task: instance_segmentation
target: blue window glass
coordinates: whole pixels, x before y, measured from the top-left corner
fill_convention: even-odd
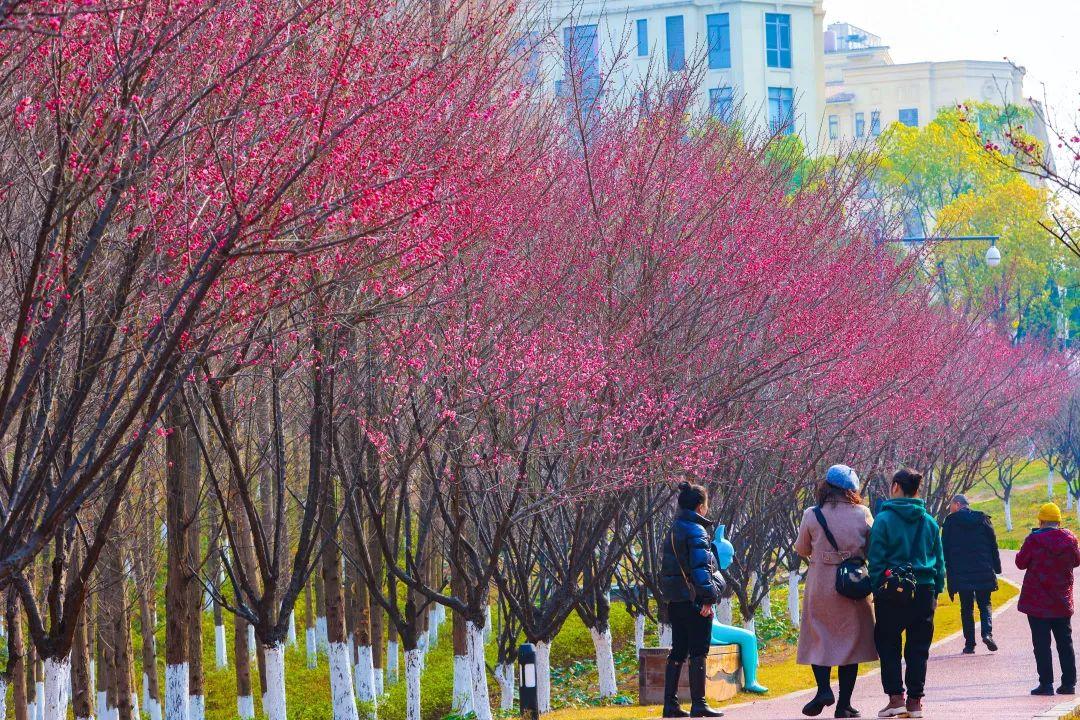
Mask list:
[[[733,87],[710,88],[709,93],[710,112],[712,116],[723,122],[730,122],[733,116],[734,108]]]
[[[731,46],[729,14],[725,13],[707,14],[708,64],[710,69],[731,68]]]
[[[670,71],[679,71],[685,69],[685,52],[684,19],[682,15],[666,17],[665,21],[668,67]]]
[[[881,130],[881,115],[880,111],[872,111],[871,116],[870,131],[871,135],[876,136],[880,134]]]
[[[598,26],[594,24],[568,27],[564,31],[564,62],[567,75],[572,78],[580,78],[580,97],[582,107],[587,107],[595,102],[599,95],[600,83]]]
[[[766,13],[765,18],[767,65],[772,68],[792,68],[790,14]]]
[[[637,41],[637,56],[646,56],[649,54],[648,31],[648,24],[647,19],[640,19],[636,21]]]
[[[899,122],[910,127],[918,127],[919,123],[918,116],[918,109],[916,108],[899,109]]]
[[[514,42],[513,51],[515,56],[523,58],[522,75],[523,81],[528,85],[535,85],[539,78],[540,57],[538,44],[539,32],[529,32]]]
[[[865,136],[865,117],[863,112],[859,112],[855,114],[854,127],[856,137],[860,138]]]
[[[769,125],[772,132],[780,134],[790,134],[794,132],[793,111],[793,92],[792,88],[768,87],[768,96]]]
[[[828,119],[829,136],[833,141],[839,138],[839,119],[837,115],[830,115]]]

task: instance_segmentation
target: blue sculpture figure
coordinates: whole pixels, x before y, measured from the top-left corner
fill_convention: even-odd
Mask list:
[[[761,694],[767,693],[768,689],[757,683],[757,672],[759,661],[758,645],[756,635],[750,631],[719,623],[714,613],[711,634],[711,645],[735,644],[739,646],[744,676],[744,691]],[[713,546],[720,569],[727,569],[734,559],[734,546],[724,537],[725,526],[717,524]]]

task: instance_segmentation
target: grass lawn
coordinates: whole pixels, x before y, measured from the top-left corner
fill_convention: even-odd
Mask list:
[[[1036,516],[1041,505],[1047,502],[1046,475],[1045,465],[1039,461],[1030,465],[1016,482],[1016,488],[1034,484],[1034,486],[1020,491],[1014,491],[1011,502],[1014,525],[1012,532],[1006,530],[1005,523],[1003,502],[985,491],[978,495],[971,493],[973,497],[993,498],[973,502],[971,507],[990,514],[997,535],[1000,548],[1018,550],[1024,539],[1037,524]],[[1066,510],[1066,487],[1064,482],[1059,480],[1054,484],[1054,501],[1061,507],[1063,518],[1062,525],[1075,533],[1080,533],[1080,528],[1075,511]]]
[[[759,671],[759,681],[771,690],[767,697],[778,697],[788,693],[813,687],[814,682],[810,667],[795,664],[795,647],[789,645],[783,652],[767,655]],[[648,706],[627,706],[588,708],[570,708],[554,711],[544,716],[552,720],[633,720],[639,718],[655,718],[660,716],[661,710],[660,705]],[[936,616],[935,642],[960,631],[960,613],[958,601],[950,601],[947,595],[942,594]],[[1000,606],[1018,594],[1018,588],[1005,582],[992,597],[995,608]],[[763,696],[742,693],[719,706],[759,699]],[[861,665],[859,672],[864,673],[877,667],[877,663]]]

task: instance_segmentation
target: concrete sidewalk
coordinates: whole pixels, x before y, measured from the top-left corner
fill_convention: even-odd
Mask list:
[[[1029,720],[1075,700],[1071,697],[1033,697],[1028,693],[1037,683],[1027,618],[1017,611],[1015,598],[997,611],[995,618],[994,635],[1000,649],[997,653],[990,653],[980,644],[974,656],[961,654],[964,641],[959,635],[941,641],[932,648],[928,669],[923,718],[967,720],[990,718]],[[795,720],[803,717],[800,709],[815,693],[811,690],[724,708],[726,715],[733,720]],[[882,690],[877,670],[859,677],[852,703],[864,718],[874,718],[887,701]],[[1015,568],[1015,552],[1001,551],[1005,577],[1019,585],[1024,573]],[[820,718],[832,718],[834,706],[821,713]],[[835,672],[832,686],[836,692]]]

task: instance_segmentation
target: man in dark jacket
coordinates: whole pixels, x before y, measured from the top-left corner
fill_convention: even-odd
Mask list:
[[[976,646],[973,605],[978,604],[983,641],[990,651],[997,651],[997,646],[992,636],[992,616],[991,593],[998,588],[996,575],[1001,574],[1001,562],[995,534],[989,516],[971,509],[964,495],[956,495],[950,505],[951,512],[942,525],[942,541],[946,565],[947,585],[950,598],[959,593],[960,599],[962,624],[965,641],[964,654],[973,654]]]
[[[1060,527],[1061,517],[1060,509],[1053,503],[1046,503],[1038,513],[1039,525],[1025,540],[1016,558],[1016,567],[1026,571],[1018,605],[1018,610],[1028,616],[1040,685],[1030,692],[1034,695],[1054,695],[1053,662],[1050,644],[1051,634],[1056,644],[1061,668],[1061,685],[1056,689],[1059,694],[1074,694],[1077,677],[1071,631],[1071,617],[1073,613],[1073,572],[1080,564],[1080,546],[1072,533]]]

